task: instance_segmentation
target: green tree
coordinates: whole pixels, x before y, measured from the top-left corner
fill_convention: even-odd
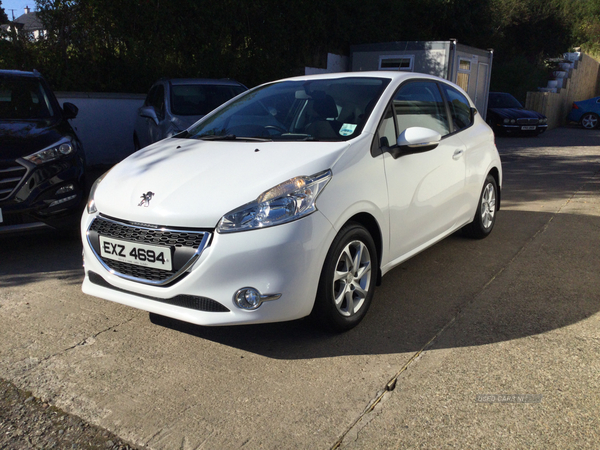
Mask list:
[[[4,24],[8,22],[8,18],[4,9],[2,6],[2,2],[0,0],[0,24]]]
[[[535,88],[536,77],[526,77],[543,69],[544,58],[558,55],[574,45],[597,46],[600,38],[600,0],[411,0],[302,0],[283,2],[279,0],[126,0],[36,0],[38,13],[48,32],[45,39],[12,46],[14,67],[40,69],[57,89],[76,90],[145,92],[154,81],[161,77],[230,77],[252,86],[272,79],[301,74],[305,66],[324,66],[327,52],[348,54],[351,44],[412,40],[445,40],[456,38],[461,43],[481,48],[495,48],[493,81],[505,89],[508,78],[518,91]],[[509,75],[515,69],[522,77]]]

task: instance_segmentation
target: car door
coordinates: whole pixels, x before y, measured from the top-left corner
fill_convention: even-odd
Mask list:
[[[398,136],[409,127],[425,127],[438,132],[443,137],[436,148],[424,152],[405,155],[394,158],[390,152],[383,152],[384,163],[389,201],[390,256],[392,261],[406,258],[435,241],[452,230],[456,222],[465,184],[465,146],[459,137],[451,133],[451,124],[443,97],[437,83],[432,80],[410,81],[402,85],[395,94],[383,118],[378,130],[379,136],[384,138],[383,144],[394,144]]]
[[[465,146],[464,160],[465,164],[465,186],[464,193],[457,207],[457,222],[466,223],[473,219],[474,209],[478,202],[482,187],[482,181],[485,177],[489,158],[489,141],[487,133],[480,127],[474,127],[474,111],[467,97],[457,89],[445,83],[439,83],[448,105],[453,127],[453,133],[462,140]]]

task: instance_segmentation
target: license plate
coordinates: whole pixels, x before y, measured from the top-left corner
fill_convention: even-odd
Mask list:
[[[171,271],[172,269],[171,252],[169,248],[131,242],[114,239],[101,236],[99,237],[100,245],[100,252],[102,257],[135,265]]]
[[[521,130],[526,131],[535,131],[537,127],[535,126],[523,126],[522,125]]]

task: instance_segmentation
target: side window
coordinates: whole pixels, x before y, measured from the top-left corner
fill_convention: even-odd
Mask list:
[[[397,138],[396,129],[395,125],[394,118],[391,107],[388,106],[385,112],[381,122],[378,129],[378,134],[380,141],[380,146],[392,146],[396,144]],[[387,142],[384,141],[386,138]]]
[[[444,91],[448,100],[454,127],[454,131],[459,131],[470,126],[472,123],[471,107],[466,97],[461,93],[448,85],[442,84],[442,88]]]
[[[398,130],[398,135],[410,127],[424,127],[439,132],[442,137],[450,133],[449,121],[443,99],[440,91],[436,83],[431,81],[418,81],[416,82],[409,82],[401,86],[393,99],[393,105],[397,120]]]
[[[158,85],[156,95],[152,100],[153,100],[151,105],[154,106],[155,110],[157,114],[158,118],[162,120],[164,118],[165,106],[165,94],[163,85]]]
[[[156,96],[158,88],[158,86],[155,86],[151,88],[145,100],[144,105],[145,106],[149,106],[153,105],[154,101],[154,99]]]
[[[157,85],[152,87],[148,94],[144,103],[144,106],[153,106],[158,117],[161,120],[164,116],[164,85]]]

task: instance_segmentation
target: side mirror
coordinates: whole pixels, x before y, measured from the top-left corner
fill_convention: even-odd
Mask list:
[[[138,112],[141,117],[143,117],[151,119],[155,122],[156,125],[158,125],[159,121],[153,106],[145,106],[140,108],[139,108]]]
[[[396,159],[402,156],[417,153],[425,152],[436,148],[441,140],[441,134],[431,129],[420,127],[410,127],[403,131],[398,138],[395,146],[389,148],[389,151],[393,158]]]
[[[75,119],[78,114],[78,107],[75,105],[69,102],[65,102],[63,105],[63,114],[66,119]]]

